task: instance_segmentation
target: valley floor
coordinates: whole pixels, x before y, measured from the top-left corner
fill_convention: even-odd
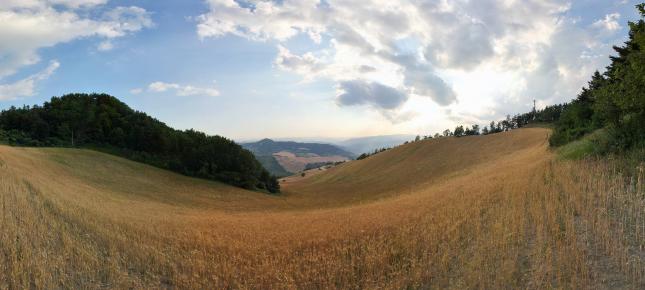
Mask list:
[[[286,183],[281,196],[271,196],[186,177],[89,150],[16,148],[0,146],[0,289],[47,288],[81,289],[88,288],[271,289],[363,289],[367,288],[506,289],[645,289],[645,167],[632,176],[620,173],[618,160],[559,161],[547,147],[548,129],[532,128],[491,135],[420,141]]]

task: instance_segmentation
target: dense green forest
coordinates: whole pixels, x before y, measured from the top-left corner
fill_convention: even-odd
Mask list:
[[[613,47],[618,55],[610,57],[611,61],[605,73],[595,72],[588,84],[574,100],[565,109],[556,124],[554,132],[550,139],[551,146],[559,146],[577,139],[587,134],[601,129],[603,133],[594,140],[594,146],[598,153],[619,152],[645,146],[645,51],[645,22],[642,18],[645,17],[645,3],[637,5],[642,19],[637,22],[629,22],[629,38],[622,47]]]
[[[176,130],[142,112],[135,111],[116,98],[106,94],[70,94],[60,97],[55,97],[41,106],[25,106],[21,108],[12,107],[0,113],[0,139],[12,145],[39,146],[90,147],[187,175],[220,181],[233,185],[249,189],[256,189],[274,193],[279,192],[279,185],[275,177],[270,175],[255,158],[252,153],[230,140],[220,136],[210,136],[194,130]]]

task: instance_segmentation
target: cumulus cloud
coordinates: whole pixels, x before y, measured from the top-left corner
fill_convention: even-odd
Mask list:
[[[620,18],[620,14],[618,13],[613,13],[605,15],[604,19],[597,20],[597,21],[592,24],[594,27],[604,29],[604,30],[612,32],[620,29],[621,27],[618,21]]]
[[[433,73],[431,69],[427,68],[425,70],[421,68],[408,68],[405,72],[405,84],[413,94],[423,96],[428,96],[438,104],[444,106],[451,104],[457,100],[456,95],[452,88],[442,79]]]
[[[208,0],[207,2],[211,8],[211,12],[198,17],[199,22],[197,29],[200,37],[218,36],[233,34],[252,39],[261,40],[274,39],[285,40],[302,32],[307,33],[313,40],[320,41],[320,33],[323,29],[322,23],[317,24],[317,19],[324,18],[325,8],[316,0],[285,1],[283,6],[270,1],[262,1],[244,2],[246,6],[236,0]],[[311,8],[321,8],[320,10]]]
[[[171,92],[178,96],[219,96],[220,92],[214,88],[201,87],[197,87],[189,85],[182,85],[175,83],[170,83],[158,81],[150,83],[147,87],[147,91],[152,93],[156,93]],[[136,88],[129,91],[133,94],[138,94],[143,92],[144,90],[140,88]]]
[[[130,6],[128,7],[117,7],[106,12],[103,16],[104,19],[98,32],[108,38],[120,37],[130,33],[139,31],[145,28],[153,27],[154,24],[150,17],[150,13],[144,9],[136,6]]]
[[[293,54],[287,49],[283,46],[279,44],[278,51],[279,51],[274,63],[278,67],[284,70],[295,72],[299,74],[304,76],[308,79],[313,78],[317,74],[323,70],[324,66],[321,61],[317,58],[310,52],[303,55],[302,56]]]
[[[10,0],[0,2],[0,58],[0,78],[13,74],[23,67],[40,62],[39,49],[87,37],[96,37],[103,40],[98,46],[99,50],[111,49],[113,39],[137,32],[153,25],[150,15],[145,9],[133,6],[129,7],[118,7],[102,12],[105,9],[91,10],[95,7],[99,7],[107,1],[99,0],[61,0],[39,1],[32,0],[20,1]]]
[[[569,29],[576,24],[569,19],[567,13],[572,7],[568,1],[552,0],[505,1],[501,0],[453,1],[408,0],[398,1],[372,0],[308,0],[256,1],[206,0],[210,11],[198,17],[197,32],[200,38],[217,37],[230,34],[256,41],[274,41],[278,43],[278,53],[274,62],[277,68],[296,73],[309,80],[321,78],[333,80],[339,89],[338,104],[367,104],[387,117],[400,111],[404,103],[417,96],[432,100],[435,106],[446,108],[474,104],[488,108],[486,112],[451,110],[451,114],[471,115],[478,114],[483,115],[500,108],[490,104],[513,104],[518,108],[538,97],[558,102],[571,98],[594,70],[603,65],[598,59],[589,60],[588,55],[606,55],[605,47],[594,39],[590,27]],[[298,55],[289,51],[288,40],[299,35],[305,35],[318,45],[309,52]],[[614,31],[620,28],[618,14],[610,14],[591,26]],[[379,90],[377,83],[404,93],[381,94],[377,99],[370,92]],[[508,81],[493,90],[487,82],[493,75]],[[484,96],[477,91],[485,91],[492,94]]]
[[[342,106],[363,105],[368,105],[380,110],[391,110],[400,107],[408,98],[407,94],[394,88],[379,83],[360,80],[352,80],[339,82],[338,89],[337,103]]]
[[[61,64],[55,60],[51,61],[48,67],[37,73],[12,83],[8,84],[0,84],[0,100],[11,100],[23,97],[27,97],[35,95],[35,87],[37,82],[48,79],[58,68]]]

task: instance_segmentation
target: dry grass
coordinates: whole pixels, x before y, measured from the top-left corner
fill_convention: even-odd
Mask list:
[[[285,288],[289,289],[368,288],[514,288],[542,289],[603,288],[642,289],[645,285],[645,172],[633,177],[622,176],[611,162],[590,160],[571,162],[556,161],[547,150],[545,129],[526,129],[483,137],[435,140],[415,143],[288,184],[284,196],[274,197],[232,188],[221,184],[188,178],[107,155],[84,150],[0,148],[0,288],[20,289],[27,288]]]

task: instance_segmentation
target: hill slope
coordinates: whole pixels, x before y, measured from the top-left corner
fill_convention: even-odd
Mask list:
[[[292,178],[284,185],[286,194],[298,193],[305,195],[323,194],[331,200],[351,200],[360,201],[397,195],[404,191],[411,191],[412,189],[447,180],[458,175],[463,175],[483,167],[493,167],[515,159],[529,157],[539,160],[543,160],[547,143],[548,129],[525,129],[493,135],[430,139],[412,143],[389,150],[364,159],[337,166],[322,174],[306,178]]]
[[[607,162],[565,163],[554,161],[545,144],[547,129],[522,129],[482,137],[450,138],[412,143],[368,158],[284,182],[285,194],[273,197],[219,183],[184,176],[102,153],[75,149],[0,147],[0,288],[304,288],[309,289],[334,288],[643,288],[642,231],[644,202],[639,192],[645,191],[642,184],[625,186],[621,179],[606,173],[612,171]]]
[[[355,155],[334,145],[318,143],[306,143],[287,141],[274,141],[270,139],[264,139],[257,142],[240,144],[246,149],[252,152],[268,171],[277,176],[284,176],[299,172],[303,170],[310,164],[319,164],[351,160]]]

